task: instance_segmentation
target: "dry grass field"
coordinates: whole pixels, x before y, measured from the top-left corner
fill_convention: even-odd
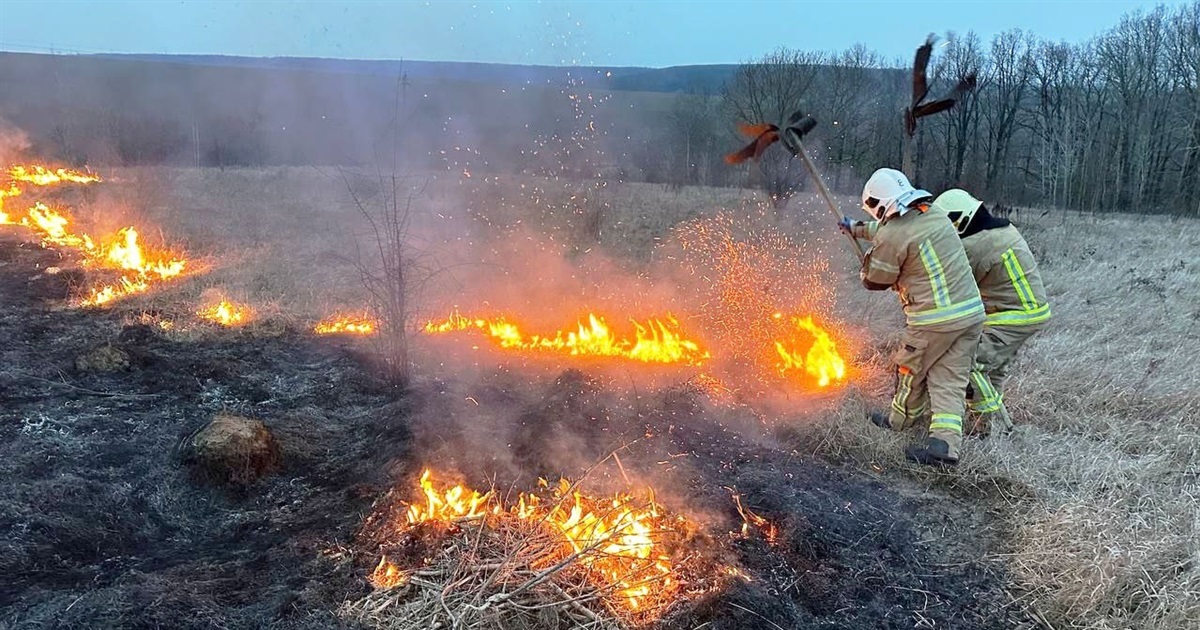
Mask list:
[[[504,294],[500,287],[575,279],[573,267],[600,266],[609,279],[598,292],[583,286],[558,291],[564,304],[585,295],[602,304],[688,303],[687,286],[666,290],[673,228],[687,220],[727,213],[750,228],[788,235],[805,263],[822,283],[820,295],[834,297],[827,316],[855,365],[852,383],[832,396],[764,401],[751,424],[715,419],[766,461],[816,460],[836,472],[797,474],[796,483],[849,483],[861,505],[878,507],[882,530],[893,513],[899,527],[915,517],[912,545],[952,540],[920,556],[939,571],[975,571],[1000,576],[999,602],[981,603],[978,615],[952,611],[973,605],[969,594],[930,611],[927,627],[1130,628],[1200,628],[1200,392],[1200,223],[1160,218],[1022,210],[1013,217],[1039,258],[1055,314],[1052,323],[1023,350],[1006,398],[1020,429],[1012,436],[968,441],[962,466],[948,473],[916,468],[900,456],[907,436],[878,431],[865,420],[864,410],[885,405],[891,384],[887,361],[903,318],[893,297],[860,290],[853,258],[814,196],[800,195],[778,214],[749,191],[612,184],[606,187],[534,180],[450,179],[430,176],[412,216],[411,245],[424,270],[412,321]],[[219,293],[254,306],[263,335],[302,329],[335,310],[360,308],[367,302],[353,264],[371,244],[370,231],[347,190],[354,190],[369,209],[381,200],[376,180],[327,169],[126,169],[113,171],[80,218],[97,224],[136,221],[155,240],[188,253],[204,271],[91,316],[126,323],[142,314],[183,319],[207,296]],[[381,603],[349,588],[311,601],[322,607],[342,596],[338,622],[366,627],[401,627],[361,608]],[[417,390],[468,370],[419,341],[415,353]],[[367,418],[378,394],[365,389],[343,415]],[[555,251],[555,265],[531,269],[506,257],[540,257],[546,248]],[[6,618],[15,627],[33,627],[35,617],[26,606]],[[312,401],[305,417],[331,417],[339,412]],[[596,396],[614,409],[628,393],[608,392]],[[890,503],[871,498],[879,487],[898,494]],[[854,627],[883,627],[869,617],[855,617]],[[437,455],[453,459],[457,444],[448,441]],[[902,585],[917,604],[930,593]],[[373,451],[371,465],[382,469],[388,454]],[[989,618],[988,606],[1001,606],[1007,616]],[[545,292],[517,292],[528,299],[548,299]],[[489,368],[475,359],[468,368],[487,375]],[[507,366],[497,380],[522,378]],[[745,617],[741,627],[774,627]],[[907,615],[887,627],[914,627]],[[418,445],[429,427],[414,423]],[[36,623],[68,620],[46,613]],[[580,270],[576,283],[587,284],[593,276]],[[312,615],[313,628],[334,619]],[[820,627],[839,627],[831,616]]]

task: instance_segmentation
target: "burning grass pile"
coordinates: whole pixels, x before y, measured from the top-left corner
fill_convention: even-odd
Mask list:
[[[381,499],[374,514],[365,521],[362,537],[381,553],[369,579],[376,590],[344,608],[345,616],[381,628],[542,628],[555,627],[610,628],[646,627],[727,581],[742,576],[736,568],[723,566],[714,555],[715,545],[688,519],[671,513],[655,502],[651,492],[645,498],[623,493],[604,499],[587,496],[579,484],[564,479],[553,485],[541,479],[538,489],[506,502],[494,488],[483,493],[458,485],[437,488],[428,469],[419,480],[423,497],[410,503],[411,492],[393,491]]]

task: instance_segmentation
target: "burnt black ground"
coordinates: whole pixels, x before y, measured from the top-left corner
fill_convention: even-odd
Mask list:
[[[343,628],[335,608],[367,592],[362,567],[371,554],[355,536],[374,499],[393,483],[408,483],[424,464],[499,483],[572,473],[620,444],[623,465],[632,477],[653,480],[664,504],[692,511],[751,577],[751,581],[677,608],[662,624],[670,628],[1013,628],[1023,621],[1008,610],[1004,570],[984,557],[1002,548],[1000,520],[984,509],[987,503],[942,484],[893,473],[877,478],[764,438],[749,440],[745,416],[708,404],[701,394],[682,386],[631,397],[573,370],[542,383],[508,371],[460,382],[430,381],[403,395],[376,384],[348,345],[295,332],[266,335],[225,331],[190,342],[172,341],[150,327],[124,326],[113,312],[60,309],[70,274],[46,275],[39,269],[57,263],[57,253],[0,236],[0,519],[0,627]],[[196,484],[181,461],[178,445],[220,410],[260,418],[276,433],[285,454],[285,471],[240,494]],[[734,489],[753,510],[781,526],[778,542],[724,537],[742,523],[729,496]],[[79,353],[109,343],[131,355],[130,369],[105,374],[73,369]]]
[[[386,476],[387,462],[405,455],[404,401],[372,385],[343,350],[299,334],[264,337],[222,333],[202,343],[171,342],[148,327],[122,327],[113,314],[51,308],[64,296],[63,275],[41,275],[36,267],[57,264],[55,252],[5,239],[0,242],[0,340],[0,495],[0,627],[160,627],[169,628],[328,627],[339,624],[332,609],[366,585],[351,565],[335,554],[354,532]],[[285,453],[285,469],[241,497],[192,483],[176,447],[221,409],[262,419],[277,436]],[[79,353],[108,342],[133,356],[131,369],[107,374],[75,371],[72,364]]]
[[[677,506],[703,522],[713,535],[726,541],[752,581],[692,605],[679,606],[664,621],[664,628],[691,628],[787,628],[1015,628],[1026,623],[1022,614],[1010,610],[1003,567],[984,557],[1001,550],[1003,524],[984,509],[988,498],[956,488],[955,477],[910,476],[895,471],[876,477],[782,446],[768,431],[754,439],[757,420],[739,411],[714,406],[697,390],[683,386],[641,395],[632,406],[629,397],[580,372],[568,369],[553,382],[530,388],[515,375],[494,374],[482,380],[489,385],[470,387],[471,404],[445,404],[435,412],[439,427],[427,435],[422,421],[415,424],[415,451],[473,475],[496,475],[499,488],[508,484],[503,461],[478,462],[470,443],[485,442],[475,430],[458,440],[448,427],[477,421],[471,408],[515,407],[511,423],[500,422],[491,442],[507,443],[516,457],[509,472],[516,477],[532,473],[554,479],[562,470],[576,470],[618,448],[626,476],[651,482],[666,506]],[[736,490],[746,507],[777,524],[781,533],[773,546],[759,536],[739,540],[721,534],[739,531],[742,521],[730,496]],[[595,483],[622,482],[611,460],[591,473]],[[463,400],[463,392],[447,392],[446,401]]]

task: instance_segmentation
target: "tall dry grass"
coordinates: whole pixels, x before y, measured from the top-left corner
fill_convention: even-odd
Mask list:
[[[1125,628],[1182,629],[1200,626],[1200,384],[1200,222],[1152,217],[1026,211],[1015,218],[1038,258],[1055,313],[1052,323],[1023,349],[1005,397],[1019,427],[1015,436],[968,442],[955,484],[986,489],[1009,521],[1013,537],[1003,559],[1012,571],[1023,604],[1052,628]],[[825,447],[856,459],[906,469],[925,479],[932,475],[899,462],[900,437],[866,429],[861,422],[862,402],[848,403],[840,417],[824,429]],[[877,312],[880,302],[899,312],[892,299],[847,291],[843,311]],[[888,341],[900,327],[899,319],[885,314],[872,324],[874,338]],[[872,404],[882,404],[887,386],[867,386]]]

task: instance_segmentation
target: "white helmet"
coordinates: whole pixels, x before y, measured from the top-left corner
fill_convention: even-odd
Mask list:
[[[931,193],[924,190],[914,188],[905,174],[895,169],[883,168],[874,172],[865,184],[862,194],[863,209],[878,220],[904,214],[910,209],[909,204],[921,199],[932,197]]]
[[[935,199],[932,205],[933,208],[946,212],[960,235],[966,231],[972,219],[982,206],[982,202],[963,189],[951,189],[944,192]]]

